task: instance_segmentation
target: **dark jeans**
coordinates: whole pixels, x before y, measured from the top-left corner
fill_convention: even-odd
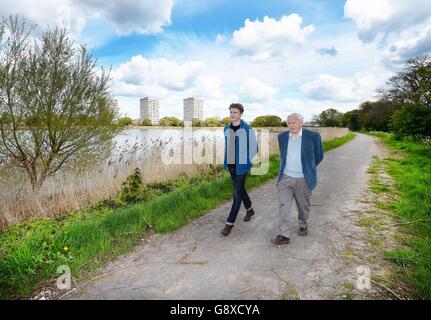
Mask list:
[[[240,208],[242,201],[246,209],[249,209],[253,206],[245,188],[245,181],[248,174],[240,175],[236,175],[235,167],[229,167],[229,169],[233,183],[234,192],[233,193],[233,202],[232,207],[227,220],[227,224],[234,224]]]

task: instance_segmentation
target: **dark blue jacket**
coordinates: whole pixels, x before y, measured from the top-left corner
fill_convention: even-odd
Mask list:
[[[301,156],[302,168],[305,179],[310,190],[314,189],[317,184],[317,177],[316,168],[323,159],[324,155],[323,145],[320,133],[302,128]],[[281,179],[285,167],[289,136],[289,131],[278,134],[278,138],[280,151],[280,170],[277,185]]]
[[[236,174],[241,175],[245,174],[249,172],[252,166],[252,160],[257,153],[258,149],[256,138],[254,131],[251,126],[242,120],[240,120],[240,128],[235,132],[231,129],[230,124],[226,125],[224,129],[225,141],[224,168],[226,171],[228,167],[229,147],[229,141],[230,137],[235,138],[235,154]]]

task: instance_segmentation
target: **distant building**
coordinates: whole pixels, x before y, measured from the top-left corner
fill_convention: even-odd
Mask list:
[[[149,97],[145,97],[140,99],[140,123],[146,117],[150,119],[152,125],[158,125],[159,123],[159,100],[150,98]]]
[[[192,121],[192,119],[204,120],[203,119],[203,100],[195,97],[190,97],[185,99],[184,100],[184,105],[183,120],[186,121]]]

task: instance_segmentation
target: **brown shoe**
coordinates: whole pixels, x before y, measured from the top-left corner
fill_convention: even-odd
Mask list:
[[[233,225],[230,225],[226,224],[224,228],[221,232],[222,235],[224,236],[228,236],[230,233],[233,227]]]
[[[290,239],[281,235],[277,235],[274,239],[271,240],[272,243],[277,245],[288,244],[290,241]]]
[[[255,213],[252,207],[251,209],[247,210],[246,216],[244,217],[244,221],[247,222],[251,220],[251,218]]]
[[[298,232],[298,235],[301,236],[306,236],[308,234],[308,230],[307,227],[301,227]]]

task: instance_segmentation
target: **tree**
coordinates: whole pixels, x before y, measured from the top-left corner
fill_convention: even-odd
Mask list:
[[[361,126],[367,130],[384,131],[389,131],[389,123],[392,116],[398,107],[391,103],[386,101],[377,101],[375,102],[367,101],[362,103],[359,107]]]
[[[144,117],[141,123],[141,126],[152,126],[152,122],[151,121],[148,117]]]
[[[231,123],[231,121],[230,117],[225,117],[220,121],[220,125],[223,126],[227,125]]]
[[[282,125],[282,120],[279,116],[273,115],[267,115],[263,116],[259,116],[254,119],[254,121],[252,121],[252,126],[257,127],[281,127]]]
[[[113,144],[112,139],[120,130],[115,123],[118,116],[118,111],[108,91],[110,76],[103,70],[96,70],[95,63],[90,52],[84,46],[74,47],[65,29],[56,28],[42,33],[36,42],[31,40],[30,35],[34,27],[29,27],[24,19],[17,16],[10,16],[0,21],[0,43],[0,162],[12,167],[21,168],[27,173],[33,190],[37,192],[47,178],[55,174],[61,169],[70,169],[99,161],[111,155]]]
[[[396,136],[401,137],[407,136],[418,137],[431,137],[431,110],[427,106],[420,104],[405,104],[394,114],[390,123],[390,129]]]
[[[313,123],[316,123],[323,127],[337,127],[341,126],[342,122],[342,113],[333,108],[331,108],[322,112],[317,116],[313,116]]]
[[[386,84],[386,88],[380,88],[378,91],[378,100],[389,102],[399,107],[399,106],[406,104],[422,104],[431,109],[431,57],[426,55],[408,59],[406,62],[403,70],[388,80]]]
[[[219,124],[219,119],[215,117],[210,117],[205,120],[205,126],[208,127],[217,127]]]
[[[133,119],[129,117],[122,117],[118,119],[118,124],[120,127],[124,127],[130,125],[134,124],[133,123]]]
[[[160,119],[159,124],[162,126],[172,126],[177,127],[182,126],[182,121],[179,119],[175,117],[164,117]]]
[[[192,121],[192,126],[195,127],[203,127],[204,125],[204,121],[202,120],[197,119],[199,118],[193,118]]]
[[[343,114],[342,121],[342,126],[347,127],[351,130],[353,131],[357,131],[361,129],[360,115],[359,110],[352,110]]]

